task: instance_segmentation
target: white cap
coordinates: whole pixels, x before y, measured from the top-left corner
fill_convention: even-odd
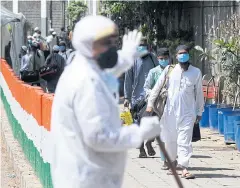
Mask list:
[[[33,36],[35,38],[38,36],[37,33],[34,33]]]
[[[27,38],[28,39],[32,39],[32,36],[29,35]]]
[[[23,49],[21,50],[25,50],[23,51],[27,52],[27,47],[25,46],[20,47]]]
[[[52,35],[56,35],[56,34],[55,30],[52,34]]]
[[[39,27],[37,27],[33,30],[36,32],[36,31],[40,31]]]

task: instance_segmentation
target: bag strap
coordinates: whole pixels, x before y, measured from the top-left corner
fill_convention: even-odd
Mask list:
[[[157,65],[155,65],[154,61],[152,57],[152,56],[151,52],[149,55],[151,59],[154,66],[155,67],[159,66]]]
[[[169,76],[171,72],[175,66],[176,65],[170,65],[169,67],[166,75],[165,78],[162,88],[164,88],[165,87],[167,82],[169,78]]]

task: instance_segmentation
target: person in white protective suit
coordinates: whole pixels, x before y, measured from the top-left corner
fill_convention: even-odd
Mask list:
[[[204,100],[202,88],[202,75],[200,70],[189,63],[189,51],[188,47],[184,45],[180,45],[177,49],[177,56],[178,63],[171,72],[168,77],[167,85],[168,89],[168,97],[164,112],[160,122],[162,129],[161,133],[161,137],[165,145],[167,151],[174,165],[178,156],[178,165],[182,170],[182,177],[188,179],[195,178],[194,175],[190,174],[187,169],[188,167],[190,158],[192,154],[192,137],[193,129],[195,121],[199,122],[201,118],[204,107]],[[162,87],[168,71],[169,70],[169,66],[164,69],[164,70],[151,92],[148,102],[147,111],[151,112],[153,109],[153,105]]]
[[[109,19],[102,16],[87,16],[77,23],[73,35],[73,44],[76,51],[74,59],[65,69],[59,80],[56,90],[52,108],[51,125],[51,138],[53,138],[53,151],[51,165],[51,171],[54,188],[120,188],[122,184],[126,160],[126,153],[128,149],[139,147],[144,140],[155,137],[160,131],[159,119],[156,117],[143,118],[140,127],[134,124],[130,126],[122,126],[121,124],[118,100],[114,97],[113,93],[117,92],[117,78],[131,67],[134,61],[136,51],[141,39],[141,33],[134,31],[124,36],[122,50],[116,51],[117,37],[117,26]]]

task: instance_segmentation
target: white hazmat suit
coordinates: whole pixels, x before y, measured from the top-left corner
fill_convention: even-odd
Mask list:
[[[188,168],[189,160],[192,154],[192,144],[191,146],[193,127],[197,116],[201,116],[204,108],[204,100],[202,86],[202,75],[200,70],[194,66],[190,65],[187,71],[182,70],[178,63],[169,75],[169,80],[167,84],[168,88],[168,97],[164,112],[160,122],[162,128],[161,137],[165,144],[166,149],[172,161],[176,160],[177,155],[178,157],[178,163],[182,166]],[[154,102],[157,97],[162,86],[169,68],[169,66],[164,69],[164,70],[153,89],[149,98],[148,103],[148,107],[153,107]]]
[[[54,140],[53,145],[53,156],[51,164],[51,171],[54,188],[120,188],[122,184],[124,171],[126,160],[126,153],[127,149],[139,147],[144,139],[153,138],[160,129],[159,122],[157,117],[143,119],[141,123],[141,127],[134,125],[127,127],[122,127],[119,115],[119,106],[111,91],[102,78],[103,73],[92,56],[93,43],[96,37],[107,28],[115,27],[115,24],[110,20],[101,16],[88,16],[77,23],[75,29],[73,37],[73,44],[76,50],[75,56],[73,60],[65,69],[58,83],[56,90],[52,108],[51,133]],[[118,76],[131,67],[134,58],[134,54],[139,43],[135,33],[130,34],[124,38],[123,48],[119,53],[118,62],[115,67],[106,71]]]

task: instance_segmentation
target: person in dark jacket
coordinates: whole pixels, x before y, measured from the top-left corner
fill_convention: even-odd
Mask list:
[[[59,52],[59,46],[55,45],[53,46],[53,50],[52,54],[49,55],[46,60],[46,65],[50,64],[51,63],[56,63],[58,66],[58,72],[54,77],[54,78],[48,81],[47,82],[47,89],[48,93],[55,93],[55,90],[59,79],[64,69],[65,63],[65,62],[64,58],[60,55],[58,54]]]
[[[125,74],[124,91],[124,99],[125,97],[124,106],[128,108],[131,104],[132,114],[134,114],[134,109],[138,109],[137,105],[141,103],[144,99],[145,101],[145,96],[144,85],[149,72],[151,69],[159,65],[158,61],[155,55],[149,52],[149,50],[146,38],[143,38],[139,47],[138,50],[140,56],[141,57],[136,59],[132,68]],[[156,154],[152,146],[152,141],[146,143],[147,148],[149,156],[153,156]],[[142,158],[148,157],[143,146],[140,147],[140,152],[139,157]],[[132,117],[134,118],[136,123],[138,123],[137,117]]]

